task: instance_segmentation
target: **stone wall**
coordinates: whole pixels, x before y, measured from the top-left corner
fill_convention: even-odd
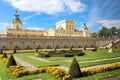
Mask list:
[[[10,37],[4,36],[6,37],[0,37],[0,49],[12,49],[16,48],[21,49],[29,49],[44,48],[52,48],[59,47],[57,48],[72,47],[70,46],[77,47],[85,47],[83,46],[89,47],[93,46],[102,47],[108,44],[110,41],[115,40],[117,39],[115,38],[90,38],[74,37],[62,37],[58,36],[60,37],[55,36],[57,37],[47,36],[8,36]]]

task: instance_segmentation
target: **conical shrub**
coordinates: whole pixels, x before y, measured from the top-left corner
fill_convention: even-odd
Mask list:
[[[5,54],[4,52],[2,58],[7,58],[6,52]]]
[[[1,54],[3,54],[3,50],[1,48],[0,53]]]
[[[72,62],[69,70],[69,74],[70,74],[72,78],[77,78],[82,76],[82,75],[78,62],[74,56],[74,58]]]
[[[15,60],[13,56],[11,54],[10,57],[7,64],[8,69],[10,66],[14,66],[17,65]]]
[[[17,53],[17,51],[18,50],[14,49],[13,53]]]

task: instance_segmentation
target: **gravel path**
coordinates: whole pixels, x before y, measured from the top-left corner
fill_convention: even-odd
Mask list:
[[[45,60],[45,59],[33,56],[27,56],[29,57],[40,61],[45,62],[50,62],[52,61]]]
[[[120,57],[117,57],[113,58],[101,59],[96,60],[84,61],[79,62],[79,63],[92,62],[100,61],[111,60],[116,59],[120,59]],[[64,60],[67,62],[72,62],[72,60]]]
[[[39,69],[37,67],[21,59],[15,56],[14,57],[16,61],[17,62],[23,66],[27,69],[30,70],[34,70]]]

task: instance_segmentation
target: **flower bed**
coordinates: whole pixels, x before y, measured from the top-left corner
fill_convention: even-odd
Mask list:
[[[98,73],[106,71],[108,71],[116,69],[120,69],[120,62],[116,62],[118,63],[114,63],[107,65],[103,66],[91,69],[83,70],[82,72],[83,76],[86,76]]]
[[[65,70],[52,67],[43,67],[36,70],[30,70],[32,71],[26,70],[19,69],[21,68],[18,66],[12,66],[9,68],[13,75],[17,77],[20,77],[25,75],[29,75],[43,73],[48,73],[52,75],[54,77],[59,80],[69,80],[70,76]]]

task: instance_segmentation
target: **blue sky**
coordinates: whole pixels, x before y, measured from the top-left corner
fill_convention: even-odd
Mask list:
[[[23,29],[28,29],[45,30],[51,27],[54,27],[56,22],[66,19],[75,21],[75,28],[78,29],[80,28],[82,22],[86,22],[88,29],[89,27],[90,32],[94,32],[98,31],[101,27],[101,26],[105,26],[109,28],[113,26],[120,28],[120,6],[120,0],[0,0],[0,32],[1,34],[6,27],[10,28],[13,17],[14,14],[17,9],[18,11],[21,19],[23,23]]]

